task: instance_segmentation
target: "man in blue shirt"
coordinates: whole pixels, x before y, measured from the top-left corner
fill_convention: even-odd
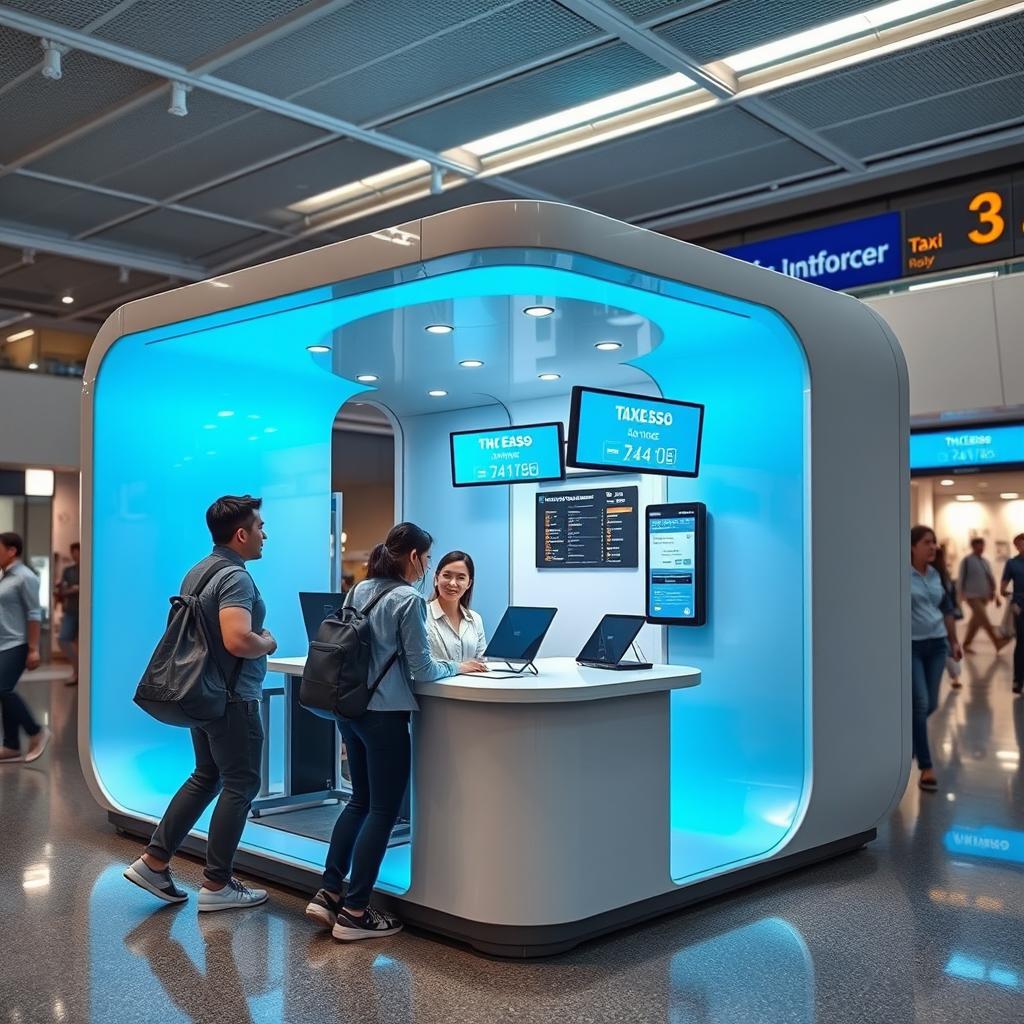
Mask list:
[[[1018,554],[1007,561],[1002,576],[1002,592],[1004,596],[1011,596],[1014,613],[1014,623],[1016,638],[1013,661],[1013,693],[1020,695],[1024,686],[1024,621],[1022,614],[1024,607],[1024,532],[1012,538]]]

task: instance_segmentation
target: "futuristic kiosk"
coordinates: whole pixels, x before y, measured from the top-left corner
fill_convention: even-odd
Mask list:
[[[396,520],[411,519],[435,534],[434,556],[462,547],[477,559],[475,606],[492,629],[507,605],[558,606],[533,678],[458,677],[417,687],[411,827],[389,847],[377,891],[408,922],[505,956],[555,953],[595,936],[866,844],[903,790],[909,765],[907,374],[899,346],[879,317],[857,300],[572,207],[512,201],[463,208],[127,304],[106,321],[93,347],[85,377],[83,421],[83,659],[79,745],[86,779],[118,828],[145,836],[192,765],[188,735],[147,718],[130,699],[185,570],[210,548],[202,513],[222,492],[261,494],[269,538],[262,561],[250,564],[280,647],[267,678],[270,771],[309,739],[310,720],[334,730],[294,705],[293,681],[307,644],[297,594],[328,589],[331,427],[345,401],[371,402],[390,416],[396,436]],[[604,612],[644,613],[648,580],[642,536],[634,563],[553,568],[538,546],[539,508],[558,494],[584,490],[623,497],[627,530],[643,530],[645,508],[700,501],[708,514],[707,621],[703,626],[645,625],[640,642],[655,668],[615,673],[578,668],[573,659]],[[453,488],[451,433],[568,420],[572,385],[703,404],[705,410],[698,476],[664,475],[653,465],[589,470],[562,480]],[[249,820],[238,861],[242,870],[315,889],[326,849],[325,833],[281,826],[282,813]]]

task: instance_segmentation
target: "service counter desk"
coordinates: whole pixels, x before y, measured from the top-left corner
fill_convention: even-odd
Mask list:
[[[537,660],[538,676],[462,675],[415,686],[422,710],[413,717],[412,826],[410,888],[401,897],[380,895],[405,921],[467,942],[479,950],[509,956],[544,955],[572,947],[580,941],[671,908],[680,892],[670,875],[670,692],[700,684],[699,670],[662,664],[647,670],[610,671],[581,668],[569,657]],[[296,689],[305,658],[276,658],[269,661],[269,671],[285,674],[289,691]]]

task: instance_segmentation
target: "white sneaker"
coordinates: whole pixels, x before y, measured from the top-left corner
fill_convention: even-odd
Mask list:
[[[214,891],[204,886],[200,888],[198,899],[198,912],[251,908],[266,902],[268,895],[266,890],[249,888],[233,877],[222,889]]]
[[[27,751],[24,759],[26,763],[31,763],[40,757],[43,753],[52,736],[50,730],[44,726],[37,735],[30,739]]]

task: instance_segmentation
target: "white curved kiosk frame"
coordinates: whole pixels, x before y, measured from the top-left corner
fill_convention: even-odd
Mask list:
[[[504,202],[460,209],[128,304],[106,321],[93,347],[85,376],[83,419],[83,612],[80,747],[85,778],[118,827],[145,835],[191,767],[188,734],[149,721],[129,699],[185,570],[208,550],[202,511],[220,493],[260,493],[270,536],[263,560],[251,566],[280,646],[267,686],[293,675],[306,643],[296,593],[327,588],[331,434],[336,412],[348,400],[372,402],[389,413],[396,433],[396,517],[417,521],[435,533],[435,556],[457,546],[474,552],[478,568],[476,606],[492,627],[507,604],[558,605],[534,680],[455,679],[417,687],[411,839],[389,848],[377,889],[408,921],[501,955],[539,955],[866,843],[904,789],[909,764],[907,375],[899,345],[881,320],[857,300],[575,208],[532,202]],[[701,473],[695,479],[609,472],[512,487],[450,487],[448,433],[565,419],[573,383],[705,404]],[[664,501],[703,501],[710,512],[708,622],[701,628],[646,626],[640,638],[656,669],[622,674],[578,669],[572,659],[604,612],[644,612],[643,508]],[[641,533],[638,568],[554,570],[536,566],[534,524],[538,492],[636,486]],[[246,827],[238,862],[252,872],[314,888],[326,843],[253,820]],[[522,309],[539,303],[555,309],[550,318],[525,317]],[[455,326],[448,336],[424,332],[436,322]],[[189,848],[202,848],[202,820]]]

